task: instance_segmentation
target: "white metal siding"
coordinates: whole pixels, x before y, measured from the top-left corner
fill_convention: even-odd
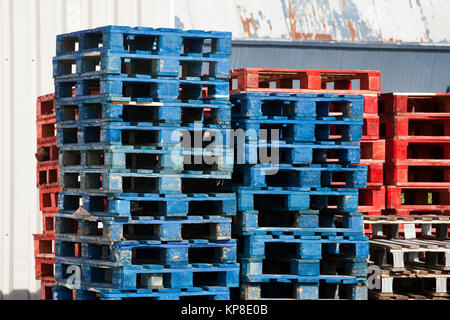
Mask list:
[[[41,232],[41,220],[38,207],[38,191],[35,185],[35,101],[37,96],[53,92],[52,59],[55,53],[55,38],[57,34],[110,24],[159,27],[183,27],[187,29],[198,29],[232,31],[234,38],[251,38],[295,39],[299,33],[310,34],[314,39],[317,34],[331,34],[333,40],[348,41],[387,41],[391,40],[449,43],[449,18],[450,0],[397,0],[393,9],[394,1],[350,0],[345,1],[348,9],[342,8],[342,0],[277,0],[69,0],[0,0],[0,118],[0,154],[0,299],[24,299],[39,298],[39,284],[34,279],[34,266],[32,234]],[[346,29],[347,20],[352,21],[355,30],[354,34]],[[296,18],[289,17],[289,7]],[[292,30],[294,23],[296,30]]]

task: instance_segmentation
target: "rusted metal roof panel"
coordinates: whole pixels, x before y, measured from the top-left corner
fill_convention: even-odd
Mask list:
[[[200,0],[176,1],[174,8],[175,20],[175,26],[190,29],[220,29],[233,32],[233,38],[238,39],[306,40],[323,41],[413,43],[450,43],[450,0],[303,0],[235,0],[231,1],[215,0],[204,1]]]

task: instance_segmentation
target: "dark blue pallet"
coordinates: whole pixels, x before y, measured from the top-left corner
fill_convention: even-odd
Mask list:
[[[182,126],[161,126],[156,124],[144,123],[108,122],[87,121],[68,125],[60,123],[57,126],[57,143],[58,147],[71,146],[87,146],[91,147],[96,146],[113,145],[118,146],[153,147],[157,146],[166,147],[173,145],[179,145],[185,148],[190,148],[194,147],[199,149],[208,147],[212,150],[219,149],[226,149],[230,148],[230,129],[223,128],[219,125],[212,125],[204,126],[201,124],[197,124]],[[205,137],[206,133],[217,138],[215,145],[211,145],[212,141]]]
[[[255,118],[281,116],[286,116],[290,118],[300,117],[307,118],[317,118],[328,117],[336,113],[330,113],[330,105],[333,103],[343,103],[341,114],[336,116],[346,118],[357,118],[362,119],[363,113],[364,99],[362,95],[313,94],[300,94],[278,93],[262,93],[244,93],[234,94],[230,96],[233,106],[233,117],[238,118]]]
[[[93,99],[86,99],[68,103],[69,102],[57,103],[56,120],[59,124],[78,124],[85,121],[88,122],[92,121],[103,122],[107,121],[122,122],[145,122],[157,124],[162,126],[189,125],[195,122],[199,122],[205,125],[220,125],[224,128],[231,128],[231,106],[228,102],[218,103],[206,103],[203,101],[195,101],[185,102],[176,100],[172,101],[154,101],[150,102],[128,101],[115,101],[112,99],[106,99],[97,98]]]
[[[236,188],[238,203],[238,211],[245,211],[258,210],[265,207],[268,209],[275,204],[283,204],[283,207],[291,211],[295,210],[297,211],[331,209],[329,202],[331,197],[336,197],[336,204],[332,205],[339,211],[350,212],[358,212],[358,189],[335,189],[323,188],[315,190],[309,190],[305,187],[305,191],[286,190],[281,188],[259,188],[239,187]]]
[[[239,165],[235,167],[233,174],[233,184],[252,187],[285,187],[294,190],[301,187],[322,188],[327,188],[331,187],[338,188],[365,188],[367,183],[367,166],[353,166],[333,164],[325,165],[312,165],[297,167],[287,164],[272,165],[268,164],[259,164],[255,165]],[[336,175],[340,182],[336,183]]]
[[[236,163],[240,164],[273,163],[292,164],[326,164],[330,163],[345,164],[359,164],[360,160],[360,147],[359,143],[345,142],[332,142],[326,141],[318,142],[289,144],[284,141],[273,141],[269,143],[262,141],[245,142],[245,138],[242,138],[235,143]]]
[[[165,76],[175,77],[181,79],[199,79],[207,77],[213,79],[221,79],[228,81],[230,69],[230,60],[228,56],[221,57],[185,56],[179,55],[161,54],[153,54],[149,51],[136,53],[122,52],[107,48],[98,48],[80,52],[64,53],[53,58],[53,77],[58,79],[101,74],[118,74],[131,77],[138,75]],[[208,70],[206,74],[202,73],[204,69]]]
[[[81,240],[78,236],[57,234],[55,242],[55,255],[59,257],[79,258],[80,262],[87,262],[95,260],[99,262],[104,261],[114,263],[118,266],[139,265],[143,266],[154,265],[164,265],[167,267],[176,267],[182,265],[201,263],[214,264],[237,263],[236,248],[237,243],[235,239],[222,241],[216,240],[199,240],[152,244],[146,243],[130,244],[126,241],[115,242],[91,240]],[[81,255],[77,256],[77,247],[81,247]]]
[[[192,30],[188,30],[184,31],[180,29],[139,27],[134,28],[123,26],[106,26],[102,27],[57,35],[57,56],[71,52],[88,52],[99,48],[103,48],[117,52],[163,54],[198,57],[227,57],[231,55],[231,32]],[[205,40],[211,41],[210,52],[206,52],[204,46]],[[74,44],[78,42],[78,49]]]
[[[59,149],[59,165],[62,170],[108,169],[117,170],[127,170],[130,172],[136,172],[140,170],[151,173],[192,173],[197,172],[201,174],[208,174],[211,172],[226,172],[231,173],[233,169],[233,149],[212,150],[206,149],[185,149],[178,146],[143,148],[135,148],[132,146],[107,146],[81,147],[63,147]]]
[[[361,141],[363,133],[363,119],[358,119],[348,118],[340,120],[334,119],[298,119],[292,120],[281,118],[280,119],[238,120],[232,120],[232,128],[236,130],[243,129],[247,134],[247,141],[255,140],[271,141],[275,140],[284,141],[289,143],[321,141]],[[330,135],[330,129],[332,126],[340,130],[341,135]]]
[[[74,289],[61,285],[53,286],[53,300],[73,300],[73,290],[76,290],[76,300],[131,300],[135,299],[156,300],[176,300],[193,298],[197,299],[203,297],[208,300],[230,300],[230,289],[227,287],[219,287],[215,286],[209,287],[197,287],[185,289],[155,289],[151,290],[147,289],[129,290],[121,290],[94,288],[82,287],[84,288]]]
[[[321,259],[328,255],[338,255],[343,258],[368,259],[369,253],[369,242],[368,237],[358,236],[328,236],[326,239],[319,236],[305,236],[283,235],[279,236],[265,235],[247,235],[239,237],[241,242],[242,247],[239,255],[241,258],[256,259],[262,259],[269,258],[273,259],[280,258],[286,259],[290,258],[297,259]],[[270,247],[265,246],[270,243]]]
[[[153,101],[153,99],[208,100],[212,100],[229,101],[229,85],[228,81],[224,81],[204,79],[200,80],[182,79],[175,79],[164,77],[156,77],[140,75],[136,75],[136,77],[124,77],[120,75],[93,75],[74,78],[55,79],[55,98],[57,102],[66,101],[75,101],[79,99],[95,98],[132,98],[139,99],[143,101]],[[203,97],[203,88],[207,88],[207,96]]]
[[[298,279],[286,279],[285,281],[252,283],[241,283],[241,299],[246,300],[270,300],[274,299],[279,300],[309,300],[334,299],[357,300],[368,300],[368,294],[367,281],[351,276],[325,276],[315,277],[303,277],[300,283]]]
[[[132,266],[122,267],[111,266],[105,262],[99,263],[81,263],[76,259],[55,257],[55,280],[60,283],[73,284],[70,277],[74,271],[68,270],[71,265],[73,269],[81,268],[81,274],[80,285],[90,287],[107,288],[123,290],[150,289],[156,289],[171,288],[176,289],[208,286],[239,287],[239,264],[196,264],[171,268],[156,265],[151,267]]]
[[[268,235],[277,236],[286,235],[303,236],[307,235],[312,236],[319,236],[323,237],[331,235],[341,236],[358,235],[363,236],[364,232],[363,217],[361,213],[351,212],[349,213],[345,212],[325,211],[319,212],[319,210],[303,211],[286,211],[290,208],[285,208],[283,203],[282,209],[272,208],[249,211],[238,212],[233,229],[233,234],[244,235]]]
[[[136,220],[129,220],[126,218],[114,218],[108,217],[96,218],[92,216],[85,219],[79,216],[58,214],[55,218],[55,233],[58,235],[64,235],[72,239],[82,241],[121,241],[125,244],[129,245],[146,244],[161,244],[161,241],[166,241],[199,240],[199,243],[204,243],[204,240],[231,240],[231,218],[216,216],[201,217],[195,216],[183,218],[161,217],[141,217]],[[99,228],[99,222],[103,224]]]
[[[210,186],[216,186],[222,180],[231,178],[231,170],[225,171],[195,171],[177,174],[178,173],[155,173],[150,170],[119,170],[113,169],[108,170],[92,169],[66,169],[60,168],[60,187],[62,191],[96,193],[149,193],[174,194],[189,193],[192,187],[193,192],[206,192]],[[201,184],[204,182],[208,184]]]
[[[114,216],[126,218],[132,220],[140,217],[155,216],[153,217],[162,216],[182,217],[191,216],[232,216],[236,214],[236,193],[187,194],[167,195],[161,194],[97,194],[65,192],[60,192],[58,198],[59,213],[72,215],[81,205],[86,210],[93,216]]]

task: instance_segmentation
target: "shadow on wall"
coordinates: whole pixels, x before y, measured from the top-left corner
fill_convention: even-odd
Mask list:
[[[14,291],[8,293],[4,293],[0,290],[0,300],[40,300],[40,292],[31,292],[28,290],[12,290]]]

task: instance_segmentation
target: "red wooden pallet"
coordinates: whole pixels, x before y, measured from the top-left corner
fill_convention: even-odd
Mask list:
[[[40,209],[43,212],[57,212],[58,210],[58,192],[62,191],[59,187],[55,187],[45,188],[46,187],[39,189]]]
[[[56,145],[56,119],[55,117],[52,117],[41,120],[37,120],[36,122],[37,134],[37,139],[38,145],[44,143],[50,143],[54,142]]]
[[[364,114],[363,121],[363,135],[362,140],[364,140],[379,139],[380,135],[380,119],[378,115],[370,115]]]
[[[58,164],[59,149],[56,145],[56,139],[53,141],[45,142],[37,144],[37,151],[35,155],[37,160],[38,164],[45,164],[49,165],[54,164]]]
[[[436,164],[441,163],[444,165],[450,160],[450,137],[446,140],[415,137],[412,139],[392,139],[386,140],[386,162],[397,162],[406,160],[411,161],[434,160]]]
[[[363,213],[364,216],[369,216],[375,215],[373,216],[378,216],[382,215],[383,210],[381,209],[368,212],[361,211],[363,210],[363,207],[362,207],[358,209],[358,212]],[[365,236],[370,236],[372,233],[372,228],[370,224],[364,224],[364,232]]]
[[[378,212],[385,208],[385,191],[384,187],[379,186],[377,187],[370,187],[363,189],[359,189],[359,206],[358,211],[365,213],[374,212]]]
[[[41,258],[50,259],[55,257],[55,235],[43,234],[34,234],[34,252],[35,258]]]
[[[421,185],[441,187],[450,187],[450,160],[446,166],[442,166],[441,163],[431,160],[422,160],[411,163],[389,163],[385,164],[385,180],[387,185],[404,186],[410,186]]]
[[[36,119],[39,120],[43,120],[49,118],[55,117],[56,115],[56,105],[53,92],[50,94],[44,95],[37,98],[36,105]]]
[[[59,185],[59,166],[57,162],[55,164],[55,162],[50,165],[44,164],[38,164],[36,170],[37,168],[37,186],[38,188],[45,187],[58,187]]]
[[[449,208],[445,209],[437,208],[424,208],[420,209],[400,208],[389,208],[385,210],[384,209],[383,214],[388,215],[431,215],[450,215],[450,210]]]
[[[449,195],[450,191],[449,187],[440,187],[423,185],[421,186],[410,186],[406,187],[390,186],[386,186],[386,208],[390,209],[429,210],[442,210],[446,211],[450,209]],[[404,200],[402,204],[402,192]]]
[[[379,113],[392,113],[396,114],[401,113],[450,113],[450,93],[388,93],[384,94],[381,94],[379,98]]]
[[[55,231],[55,213],[51,212],[42,212],[42,230],[43,234],[54,235]]]
[[[361,161],[368,160],[373,160],[380,161],[382,164],[385,160],[385,140],[379,139],[377,140],[364,140],[360,142]]]
[[[35,276],[36,280],[50,281],[54,281],[54,269],[55,259],[53,258],[37,258],[36,256],[35,261]]]
[[[284,90],[296,90],[300,89],[319,90],[326,90],[329,83],[333,83],[333,90],[345,93],[355,93],[359,94],[366,93],[379,93],[380,89],[380,71],[354,70],[325,70],[303,69],[287,69],[265,68],[244,68],[231,70],[230,75],[230,82],[231,94],[244,91],[248,92],[255,89],[264,89],[276,92],[284,92]],[[352,80],[360,80],[360,90],[352,90]],[[299,81],[299,89],[296,89],[293,81]],[[276,88],[270,88],[271,83],[275,84]]]
[[[56,285],[56,282],[54,281],[41,281],[41,300],[53,300],[52,287]]]
[[[360,164],[368,167],[367,176],[367,187],[371,187],[382,186],[383,184],[383,166],[384,164],[376,160],[361,160]]]
[[[450,135],[450,113],[427,113],[429,114],[421,113],[417,113],[413,114],[403,114],[399,116],[385,115],[381,116],[381,123],[380,127],[381,136],[390,138],[403,137],[413,138],[418,137],[429,137],[433,139],[440,137],[443,139],[449,139]]]

